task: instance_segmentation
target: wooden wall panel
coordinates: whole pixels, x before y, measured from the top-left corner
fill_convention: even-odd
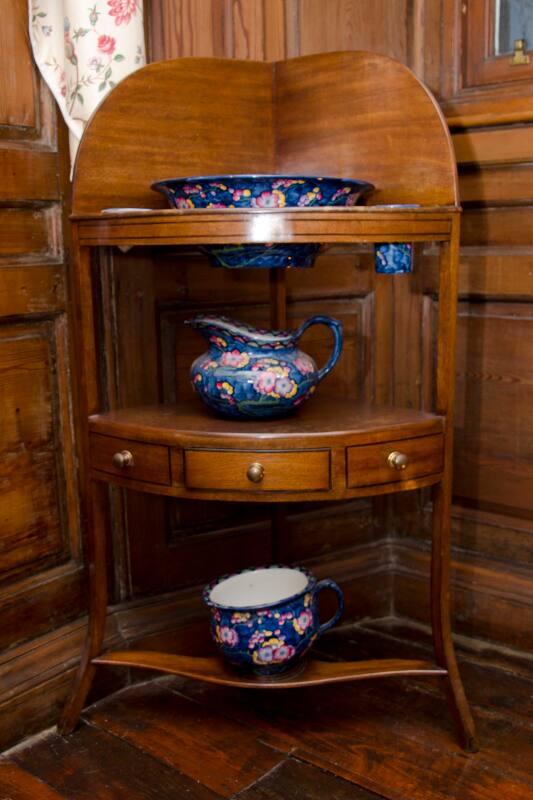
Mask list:
[[[70,337],[62,224],[67,171],[67,146],[60,155],[53,102],[31,59],[28,31],[28,4],[23,0],[4,0],[0,30],[0,304],[0,536],[0,663],[15,663],[21,650],[29,648],[37,636],[49,641],[61,637],[60,627],[85,611],[85,591],[74,433]],[[54,721],[54,705],[35,697],[38,685],[45,684],[50,650],[44,647],[34,659],[34,714],[28,712],[27,701],[20,700],[27,689],[27,676],[0,683],[0,741],[7,746],[23,734],[31,733]],[[63,697],[67,688],[56,673]]]
[[[51,401],[53,391],[50,343],[50,326],[39,323],[32,325],[8,325],[0,327],[0,389],[2,425],[0,459],[2,494],[2,536],[0,544],[0,581],[5,581],[14,571],[26,573],[39,561],[63,555],[65,550],[60,521],[60,508],[57,495],[58,478],[56,460],[57,442],[54,433],[55,423]]]
[[[457,379],[456,438],[454,483],[456,496],[484,508],[495,507],[512,516],[531,516],[533,512],[533,495],[529,489],[533,484],[533,349],[533,315],[531,306],[526,304],[484,303],[486,304],[461,304],[459,320]]]
[[[3,77],[3,87],[0,96],[0,125],[33,128],[36,124],[35,84],[36,80],[32,65],[27,24],[28,17],[27,4],[22,0],[4,0],[2,7],[2,24],[0,28],[0,73]]]
[[[389,55],[402,61],[406,60],[408,20],[406,0],[374,0],[371,4],[362,0],[330,0],[326,3],[321,0],[297,0],[298,54],[303,55],[322,52],[363,49]]]
[[[51,253],[54,242],[54,231],[50,223],[50,214],[48,209],[27,208],[6,208],[0,210],[0,227],[2,234],[0,241],[0,257],[18,256],[26,254],[41,256]]]

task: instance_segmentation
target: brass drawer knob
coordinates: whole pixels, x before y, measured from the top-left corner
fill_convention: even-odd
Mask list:
[[[247,477],[251,482],[255,483],[259,483],[263,480],[265,472],[263,465],[258,462],[254,462],[248,467],[247,472]]]
[[[387,460],[390,467],[397,470],[402,470],[406,468],[408,464],[409,460],[407,455],[399,451],[392,451],[388,456]]]
[[[131,452],[127,450],[123,450],[115,453],[112,458],[112,462],[115,467],[119,469],[123,469],[134,465],[134,460],[133,456]]]

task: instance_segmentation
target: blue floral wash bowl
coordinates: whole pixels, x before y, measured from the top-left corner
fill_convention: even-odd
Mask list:
[[[335,206],[352,206],[357,204],[374,188],[372,184],[362,181],[327,177],[269,175],[225,175],[178,178],[159,181],[152,184],[151,188],[164,194],[172,207],[183,209],[231,209],[248,208],[263,209]],[[321,244],[309,243],[302,244],[262,243],[260,244],[210,245],[204,248],[215,266],[230,268],[283,268],[312,266]]]
[[[211,612],[211,634],[220,652],[233,666],[264,675],[274,675],[294,667],[307,652],[317,638],[339,621],[344,608],[343,593],[336,583],[330,579],[318,580],[304,568],[273,565],[243,571],[233,575],[220,577],[204,588],[203,598]],[[331,619],[321,625],[318,616],[318,593],[326,588],[336,592],[339,608]]]
[[[200,314],[185,323],[197,329],[207,341],[209,349],[193,362],[190,373],[193,388],[210,408],[221,415],[240,418],[271,418],[283,416],[295,410],[314,393],[318,384],[331,370],[342,352],[342,324],[333,318],[318,315],[308,319],[295,331],[267,331],[221,316]],[[298,340],[307,328],[315,324],[327,325],[333,333],[333,351],[326,365],[319,370],[312,358],[298,349]]]

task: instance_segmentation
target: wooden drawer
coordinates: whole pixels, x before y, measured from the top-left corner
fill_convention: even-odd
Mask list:
[[[439,473],[443,466],[443,434],[429,436],[371,445],[347,447],[347,483],[348,487],[368,486],[412,479],[426,475]],[[405,468],[397,469],[389,462],[389,458],[394,452],[406,456],[407,460]]]
[[[170,474],[169,451],[167,446],[150,444],[97,434],[91,434],[90,441],[90,447],[91,463],[93,468],[108,473],[141,481],[166,485],[170,484]],[[113,458],[116,453],[131,452],[132,463],[121,468],[113,463]]]
[[[184,451],[185,482],[186,488],[196,489],[258,491],[307,491],[326,490],[330,488],[330,450],[279,451],[275,452],[222,450],[192,449]],[[254,475],[259,480],[255,481],[249,475]]]

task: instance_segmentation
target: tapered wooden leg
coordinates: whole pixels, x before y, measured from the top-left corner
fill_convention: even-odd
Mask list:
[[[442,482],[433,487],[433,536],[431,570],[431,602],[432,624],[436,663],[448,671],[445,679],[448,698],[456,720],[462,745],[469,751],[477,751],[475,727],[458,669],[451,631],[450,604],[450,525],[451,489]]]
[[[68,734],[74,729],[78,722],[80,714],[93,680],[95,668],[91,663],[93,658],[100,654],[105,628],[107,605],[106,542],[106,526],[107,484],[90,480],[88,491],[89,590],[89,620],[84,649],[73,687],[58,724],[58,731],[62,734]]]

